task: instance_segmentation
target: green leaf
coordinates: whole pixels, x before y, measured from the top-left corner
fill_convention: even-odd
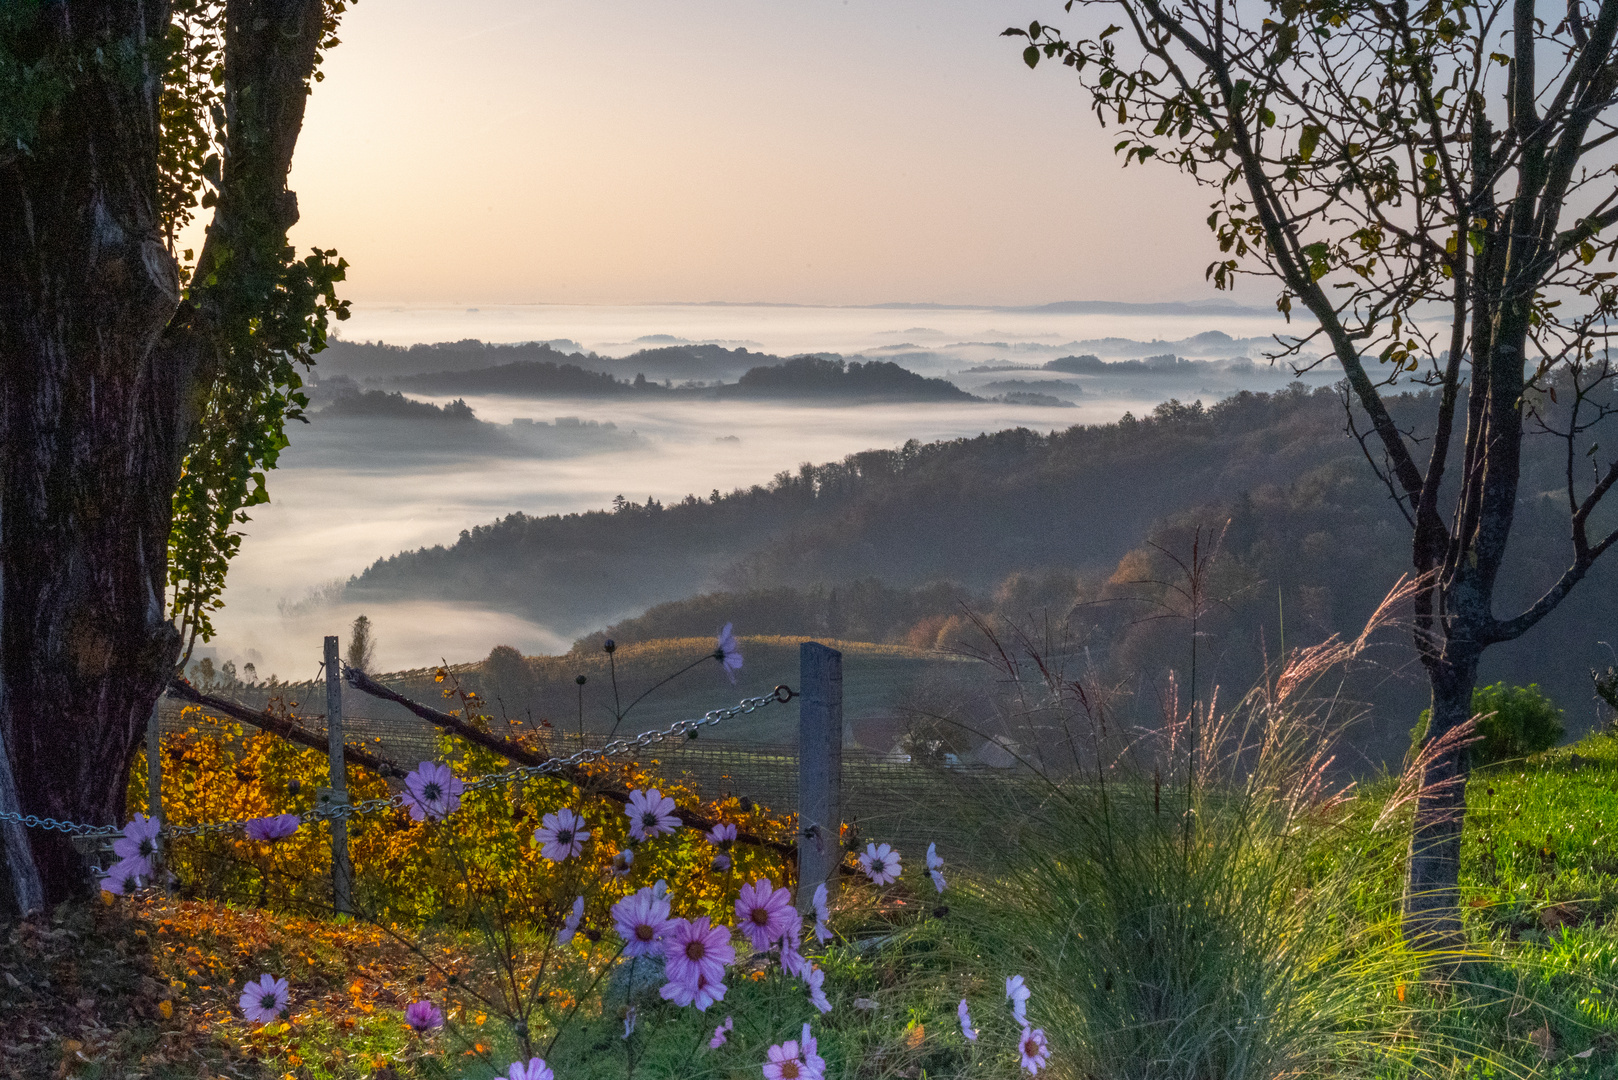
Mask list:
[[[1301,159],[1306,163],[1311,160],[1317,147],[1323,129],[1313,124],[1305,124],[1300,134],[1298,148]]]
[[[1108,37],[1120,31],[1122,28],[1117,25],[1109,25],[1098,37],[1097,41],[1103,41]]]
[[[1040,53],[1038,48],[1034,45],[1030,45],[1023,51],[1023,58],[1028,67],[1032,69],[1036,67],[1040,58]]]

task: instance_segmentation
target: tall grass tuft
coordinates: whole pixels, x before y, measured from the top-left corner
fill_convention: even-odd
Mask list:
[[[986,625],[991,657],[1023,656],[1021,697],[1041,719],[1046,744],[1065,737],[1075,748],[1063,773],[1031,767],[1028,782],[996,808],[1004,843],[973,904],[989,948],[1039,989],[1029,1013],[1052,1037],[1057,1075],[1115,1080],[1271,1080],[1284,1077],[1418,1071],[1432,1044],[1410,1038],[1416,996],[1405,983],[1422,966],[1388,926],[1356,909],[1365,859],[1388,853],[1387,843],[1361,845],[1371,833],[1362,824],[1350,830],[1350,793],[1330,780],[1331,748],[1347,717],[1332,684],[1334,674],[1360,658],[1372,633],[1388,622],[1404,595],[1396,590],[1358,638],[1294,650],[1256,687],[1232,705],[1168,702],[1163,725],[1150,732],[1116,730],[1098,693],[1031,653],[1035,643],[1013,631],[1008,644]]]

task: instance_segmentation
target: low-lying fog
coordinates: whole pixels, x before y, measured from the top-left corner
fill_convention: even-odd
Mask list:
[[[342,633],[362,610],[375,625],[378,667],[390,670],[482,658],[495,644],[512,644],[526,653],[563,651],[579,635],[632,612],[602,611],[595,625],[544,625],[474,607],[422,602],[356,606],[332,599],[349,576],[398,550],[453,543],[461,530],[518,510],[538,515],[606,507],[615,496],[673,502],[688,494],[762,483],[802,462],[837,460],[852,452],[1023,426],[1042,431],[1115,420],[1127,410],[1147,411],[1168,397],[1214,401],[1238,386],[1274,390],[1292,377],[1257,358],[1257,367],[1201,373],[1189,383],[1131,376],[1082,376],[1033,369],[1066,343],[1127,336],[1143,344],[1109,356],[1146,356],[1212,328],[1246,339],[1284,328],[1276,320],[1245,313],[1083,315],[948,309],[854,309],[675,306],[654,308],[359,309],[344,336],[400,344],[476,337],[493,341],[569,339],[588,350],[624,355],[668,340],[635,341],[655,334],[779,353],[823,351],[886,357],[901,342],[931,351],[925,364],[906,365],[988,397],[1042,381],[1069,406],[980,403],[809,405],[682,399],[537,400],[511,397],[465,397],[484,428],[431,423],[399,428],[366,418],[321,417],[289,429],[291,446],[270,478],[271,504],[255,509],[216,624],[221,634],[196,654],[254,663],[261,677],[308,678],[319,664],[322,635]],[[448,397],[409,396],[443,405]],[[982,347],[984,340],[1022,347]]]

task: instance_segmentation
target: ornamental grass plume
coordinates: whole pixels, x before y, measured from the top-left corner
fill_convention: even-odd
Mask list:
[[[1041,656],[1024,666],[1025,694],[1074,733],[1075,767],[1062,774],[1027,767],[1028,783],[1007,789],[1002,802],[989,808],[1007,842],[988,850],[983,880],[969,882],[971,915],[983,928],[983,952],[1025,958],[1027,978],[1042,991],[1030,1000],[1021,972],[1007,979],[1006,994],[1024,1034],[1018,1055],[1028,1072],[1046,1068],[1054,1045],[1064,1074],[1123,1080],[1257,1080],[1322,1075],[1341,1077],[1420,1072],[1458,1050],[1453,1044],[1410,1037],[1415,1013],[1383,992],[1408,971],[1434,959],[1408,950],[1379,915],[1357,911],[1363,881],[1386,873],[1387,843],[1349,831],[1351,804],[1329,774],[1335,740],[1348,721],[1335,676],[1360,656],[1372,631],[1388,620],[1404,589],[1391,594],[1360,638],[1292,650],[1259,686],[1232,704],[1169,702],[1158,730],[1121,730],[1093,691]],[[1004,656],[1018,646],[995,644]]]

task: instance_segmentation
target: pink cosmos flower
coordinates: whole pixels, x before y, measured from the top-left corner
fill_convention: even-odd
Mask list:
[[[935,843],[929,843],[926,858],[927,869],[938,893],[942,893],[947,885],[942,873],[943,861],[937,854]]]
[[[756,951],[765,951],[786,935],[791,922],[787,914],[792,909],[790,892],[786,888],[777,889],[766,879],[760,878],[753,884],[743,886],[734,905],[738,928],[748,937]]]
[[[810,1023],[806,1021],[803,1025],[800,1041],[800,1051],[803,1059],[808,1068],[823,1076],[826,1069],[826,1061],[818,1055],[818,1043],[812,1034]]]
[[[554,1080],[554,1073],[546,1064],[544,1060],[536,1057],[531,1059],[526,1063],[515,1062],[511,1065],[507,1077],[502,1080]]]
[[[875,884],[885,886],[898,879],[901,873],[900,859],[898,854],[886,843],[879,845],[870,842],[864,854],[860,855],[858,861],[863,871]]]
[[[611,869],[612,875],[616,878],[627,877],[631,871],[634,858],[634,852],[627,848],[618,852],[614,857]]]
[[[1026,1006],[1032,992],[1026,985],[1023,976],[1017,975],[1006,978],[1006,997],[1011,1001],[1013,1014],[1020,1026],[1027,1027]]]
[[[662,952],[662,937],[671,927],[670,904],[667,899],[656,896],[652,887],[646,887],[613,905],[611,911],[616,930],[625,943],[623,955],[632,958]]]
[[[706,969],[697,968],[686,977],[670,980],[660,989],[660,996],[682,1007],[694,1005],[700,1011],[705,1011],[708,1006],[724,998],[727,988],[718,978],[710,978]]]
[[[978,1033],[972,1022],[966,998],[962,999],[958,1005],[957,1013],[963,1036],[969,1041],[976,1042]]]
[[[705,916],[694,919],[672,919],[664,933],[663,948],[666,961],[665,969],[669,979],[694,983],[696,972],[701,971],[713,982],[721,981],[725,967],[734,962],[735,954],[729,929],[723,926],[711,927],[709,918]]]
[[[99,882],[99,887],[104,891],[119,895],[131,894],[139,888],[145,879],[150,877],[152,869],[149,863],[137,855],[121,860],[108,869],[105,875]]]
[[[423,761],[405,780],[406,791],[401,795],[414,821],[442,819],[459,808],[465,785],[445,764]]]
[[[584,910],[584,898],[580,895],[575,901],[571,912],[564,921],[564,925],[557,938],[558,944],[566,945],[571,941],[577,932]]]
[[[295,814],[283,814],[252,819],[244,823],[244,833],[249,840],[261,843],[268,843],[277,841],[293,835],[301,825],[301,818]]]
[[[809,991],[810,1002],[821,1014],[830,1013],[831,1005],[823,987],[826,975],[825,971],[816,966],[804,979]]]
[[[781,963],[784,970],[796,978],[807,979],[812,966],[791,942],[783,942],[781,953]]]
[[[737,641],[732,631],[733,624],[727,623],[719,632],[715,657],[721,661],[724,670],[733,686],[737,681],[736,674],[743,666],[743,658]]]
[[[717,846],[725,847],[734,842],[738,834],[737,825],[729,823],[720,823],[712,827],[706,835],[708,840]]]
[[[419,1000],[408,1005],[404,1011],[404,1019],[408,1026],[419,1033],[442,1026],[443,1016],[440,1010],[429,1000]]]
[[[556,812],[544,815],[541,827],[534,832],[534,840],[541,845],[541,853],[548,861],[557,862],[579,855],[592,833],[584,827],[585,821],[570,808],[564,808]]]
[[[1019,1051],[1022,1067],[1031,1074],[1035,1074],[1047,1063],[1049,1056],[1048,1042],[1043,1029],[1030,1029],[1025,1026],[1021,1030],[1019,1042]]]
[[[814,934],[818,942],[824,943],[833,936],[829,929],[828,888],[825,883],[821,883],[816,888],[812,898],[812,903],[816,921],[814,929]]]
[[[731,869],[732,862],[729,856],[722,852],[715,854],[710,864],[714,870],[723,872]]]
[[[247,983],[239,999],[239,1005],[246,1019],[255,1023],[268,1023],[276,1019],[288,1006],[290,1000],[288,982],[284,979],[275,980],[270,974],[264,974],[258,981]]]
[[[727,1016],[724,1022],[715,1028],[713,1036],[709,1041],[708,1045],[710,1049],[716,1049],[728,1042],[727,1035],[734,1028],[732,1016]]]
[[[766,1080],[822,1080],[820,1074],[809,1068],[801,1059],[798,1043],[793,1039],[784,1043],[771,1046],[767,1052],[767,1060],[763,1066],[763,1074]]]
[[[148,867],[146,874],[150,873],[150,863],[157,853],[157,839],[161,826],[160,821],[138,813],[124,826],[124,835],[113,843],[113,852],[122,860],[137,858],[143,860]]]
[[[636,790],[630,793],[626,813],[632,822],[629,831],[632,838],[643,841],[674,832],[680,823],[675,813],[675,802],[672,798],[661,795],[658,789],[653,788],[649,792]]]

